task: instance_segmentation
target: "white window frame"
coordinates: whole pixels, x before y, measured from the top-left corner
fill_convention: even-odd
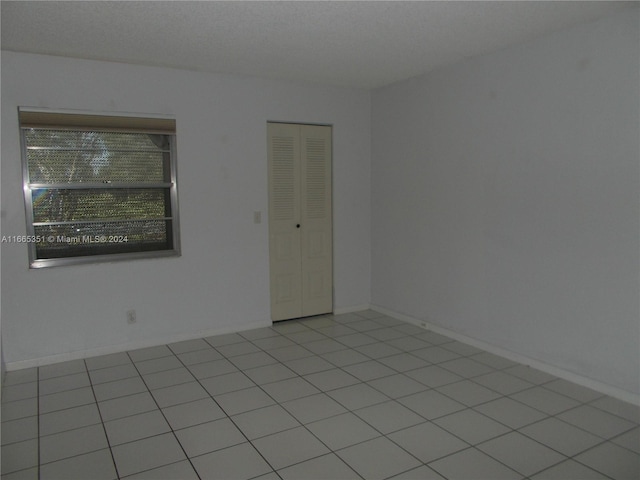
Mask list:
[[[34,269],[58,266],[130,260],[147,258],[180,256],[180,234],[178,209],[176,151],[176,136],[175,119],[167,117],[130,114],[99,114],[73,111],[45,110],[20,107],[18,112],[20,124],[20,134],[23,177],[23,186],[26,215],[29,261],[29,266]],[[162,218],[170,225],[167,232],[171,240],[169,249],[120,253],[93,254],[52,258],[38,258],[37,242],[48,240],[38,238],[34,221],[33,198],[33,190],[45,188],[57,189],[80,189],[80,185],[46,184],[31,183],[29,177],[26,131],[34,128],[51,130],[94,131],[129,133],[145,133],[165,135],[169,141],[169,162],[170,178],[161,183],[135,183],[81,184],[81,189],[92,191],[108,188],[163,188],[169,192],[170,216]],[[138,219],[120,219],[116,221],[134,221]],[[112,222],[114,219],[105,219],[103,223]]]

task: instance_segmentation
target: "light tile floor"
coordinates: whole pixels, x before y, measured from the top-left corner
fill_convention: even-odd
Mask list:
[[[7,373],[2,400],[2,478],[6,480],[28,479],[101,480],[128,479],[412,479],[640,479],[640,408],[370,310],[352,314],[323,316],[277,324],[270,327]]]

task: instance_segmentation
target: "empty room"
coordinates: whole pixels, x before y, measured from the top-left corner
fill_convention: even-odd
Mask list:
[[[249,480],[427,479],[636,480],[640,477],[640,8],[638,2],[332,1],[1,1],[1,318],[1,475],[3,480]]]

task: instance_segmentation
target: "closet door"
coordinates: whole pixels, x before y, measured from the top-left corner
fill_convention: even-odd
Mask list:
[[[332,244],[331,221],[331,127],[292,124],[268,123],[269,217],[271,316],[274,321],[332,312]]]

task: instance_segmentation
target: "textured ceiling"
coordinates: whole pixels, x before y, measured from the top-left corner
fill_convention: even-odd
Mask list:
[[[440,1],[310,2],[126,1],[3,1],[1,5],[1,47],[7,50],[189,69],[209,72],[239,74],[352,87],[374,88],[419,75],[433,69],[525,41],[576,24],[592,20],[637,2],[528,2]]]

